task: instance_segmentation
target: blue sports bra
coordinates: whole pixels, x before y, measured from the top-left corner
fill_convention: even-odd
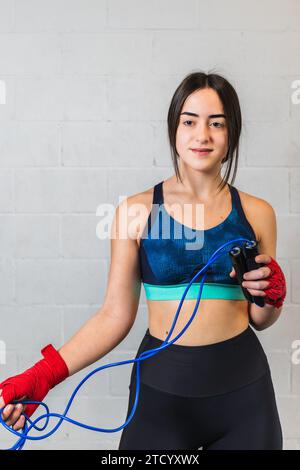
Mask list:
[[[139,259],[141,277],[144,287],[147,300],[180,300],[189,282],[201,268],[205,265],[212,254],[224,243],[233,239],[241,237],[257,241],[254,231],[245,216],[237,189],[228,183],[231,195],[232,208],[228,217],[221,224],[206,230],[199,230],[193,229],[176,221],[164,208],[163,191],[163,180],[154,186],[153,197],[153,205],[140,240]],[[232,246],[228,245],[224,250],[224,254],[209,266],[203,287],[201,298],[211,299],[246,300],[241,287],[236,279],[229,276],[232,266],[228,251]],[[186,295],[185,299],[197,299],[203,272],[193,282]]]

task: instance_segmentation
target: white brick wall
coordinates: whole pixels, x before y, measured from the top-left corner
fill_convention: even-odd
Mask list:
[[[0,0],[0,80],[5,83],[6,103],[0,105],[0,311],[3,324],[0,338],[7,346],[7,363],[0,365],[0,381],[23,370],[38,360],[41,348],[51,341],[58,349],[92,315],[103,301],[109,265],[109,241],[96,238],[96,208],[101,203],[117,204],[119,197],[141,191],[173,173],[167,140],[166,114],[172,94],[185,74],[193,71],[213,69],[230,79],[239,94],[244,119],[239,170],[235,186],[271,202],[277,214],[278,234],[277,256],[288,281],[287,300],[281,317],[272,328],[257,333],[264,346],[270,362],[282,424],[285,449],[300,449],[300,365],[291,363],[292,342],[300,337],[299,315],[300,291],[300,256],[298,245],[300,226],[300,149],[299,130],[300,106],[291,102],[292,82],[300,78],[299,46],[300,40],[300,2],[296,0],[263,0],[255,3],[244,0],[191,0],[187,3],[174,0]],[[107,369],[89,380],[71,406],[71,417],[101,427],[119,427],[126,417],[130,364],[122,367]],[[56,434],[45,440],[26,443],[27,449],[102,449],[117,448],[121,433],[95,433],[64,423]],[[101,365],[133,357],[147,326],[147,312],[143,290],[135,327],[119,346],[100,361]],[[63,411],[74,388],[85,375],[99,365],[94,364],[55,388],[46,399],[52,411]],[[11,446],[13,438],[0,429],[0,448]]]

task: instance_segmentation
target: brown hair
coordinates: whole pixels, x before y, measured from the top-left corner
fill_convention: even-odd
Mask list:
[[[189,74],[184,78],[175,91],[170,104],[167,117],[169,142],[171,150],[171,156],[177,179],[182,182],[177,159],[179,157],[176,147],[176,134],[180,119],[180,114],[185,101],[190,94],[199,89],[208,88],[214,89],[217,93],[222,103],[226,117],[228,128],[228,151],[221,164],[227,162],[227,164],[224,177],[218,187],[221,187],[220,192],[226,185],[234,163],[233,175],[230,182],[232,185],[236,177],[239,151],[239,140],[241,132],[242,122],[241,110],[238,97],[236,92],[232,85],[223,77],[214,73],[195,72]]]

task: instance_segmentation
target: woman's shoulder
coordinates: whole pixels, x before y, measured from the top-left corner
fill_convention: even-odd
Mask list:
[[[152,208],[153,194],[154,187],[150,187],[145,189],[144,191],[138,192],[128,196],[122,201],[122,205],[126,205],[126,211],[129,223],[131,224],[131,228],[134,232],[139,245],[140,234],[143,233],[144,227],[145,227]]]
[[[129,206],[137,205],[141,204],[142,205],[146,207],[144,208],[151,210],[153,195],[154,187],[149,187],[151,188],[148,188],[143,191],[132,194],[132,195],[128,196],[127,201]]]
[[[243,210],[247,219],[251,225],[255,233],[257,240],[260,240],[264,229],[264,222],[266,219],[275,218],[275,212],[272,206],[269,202],[262,198],[256,196],[249,193],[238,190]]]
[[[239,188],[238,191],[240,197],[242,205],[243,203],[250,207],[251,207],[257,211],[258,210],[264,210],[273,209],[273,208],[269,202],[264,199],[258,197],[249,193],[241,191]]]

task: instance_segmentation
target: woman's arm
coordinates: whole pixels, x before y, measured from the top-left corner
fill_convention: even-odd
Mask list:
[[[258,214],[256,219],[259,226],[259,241],[258,245],[260,255],[255,260],[266,264],[270,262],[271,257],[276,261],[277,230],[276,215],[272,206],[264,200],[260,200],[257,208]],[[262,308],[253,303],[249,303],[249,322],[258,331],[269,327],[277,321],[282,311],[282,307],[277,308],[273,305],[267,304]],[[270,269],[267,266],[251,272],[251,275],[247,273],[243,286],[249,289],[249,292],[253,295],[257,295],[268,286],[267,280],[263,280],[268,277],[270,273]],[[259,271],[259,273],[255,275],[255,271]]]
[[[112,317],[108,313],[105,309],[102,309],[97,313],[83,325],[77,333],[58,350],[68,367],[70,376],[75,373],[95,362],[107,354],[117,346],[127,335],[131,329],[133,323],[128,323],[124,320]]]
[[[84,324],[76,334],[58,350],[67,365],[71,375],[100,359],[116,347],[128,334],[134,323],[138,308],[141,285],[140,278],[138,246],[136,240],[138,225],[133,223],[128,213],[131,206],[135,201],[133,196],[122,201],[116,209],[111,229],[111,261],[107,288],[103,306],[95,315]]]

